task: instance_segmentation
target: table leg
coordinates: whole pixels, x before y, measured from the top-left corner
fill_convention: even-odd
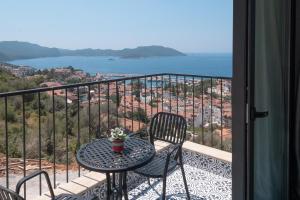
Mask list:
[[[123,181],[122,188],[124,195],[125,200],[128,200],[127,183],[127,172],[122,173],[123,175]]]
[[[112,188],[115,188],[116,187],[115,178],[115,173],[112,173],[113,177],[112,184]]]
[[[110,174],[108,173],[106,173],[107,188],[107,199],[110,200],[111,198],[111,181]]]
[[[119,189],[117,190],[116,199],[122,199],[123,193],[124,195],[125,200],[128,200],[127,183],[127,172],[121,172],[123,173],[119,173]],[[113,179],[112,181],[109,173],[106,173],[107,187],[107,199],[109,200],[114,199],[115,194],[114,192],[116,188],[114,187],[115,183],[114,177],[115,179],[114,173],[113,175]]]
[[[119,182],[118,197],[116,197],[121,199],[119,200],[122,200],[122,194],[123,180],[123,173],[119,173]]]

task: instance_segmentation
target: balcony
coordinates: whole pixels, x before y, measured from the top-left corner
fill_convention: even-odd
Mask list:
[[[76,149],[81,145],[101,136],[106,136],[112,127],[121,126],[133,132],[143,132],[147,128],[147,124],[154,114],[161,111],[176,113],[185,117],[188,123],[188,135],[184,144],[184,157],[186,174],[192,199],[231,199],[231,79],[224,77],[214,77],[178,74],[156,74],[152,75],[131,77],[62,86],[44,87],[37,89],[4,93],[0,93],[0,107],[1,111],[0,120],[0,185],[14,189],[17,181],[25,175],[37,169],[43,169],[49,172],[56,193],[65,192],[76,193],[87,196],[96,192],[100,198],[105,198],[105,175],[88,171],[78,166],[74,157]],[[151,180],[154,188],[151,188],[143,177],[130,173],[128,179],[129,199],[158,199],[161,188],[161,182],[155,179]],[[185,199],[185,193],[180,173],[176,171],[168,176],[167,193],[173,199]],[[23,192],[27,199],[47,199],[47,187],[38,177],[35,181],[29,182]],[[163,151],[166,146],[164,142],[156,142],[156,151]]]

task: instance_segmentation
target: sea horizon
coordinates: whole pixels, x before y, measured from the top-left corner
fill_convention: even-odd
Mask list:
[[[110,56],[73,56],[51,57],[47,57],[31,59],[26,59],[10,61],[8,63],[33,67],[39,70],[71,66],[84,71],[92,75],[97,73],[110,74],[133,74],[140,75],[162,73],[173,73],[188,74],[208,76],[213,76],[232,77],[232,53],[189,53],[185,56],[156,57],[127,59]]]

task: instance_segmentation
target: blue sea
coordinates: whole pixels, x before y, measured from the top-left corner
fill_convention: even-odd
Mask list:
[[[59,67],[72,66],[75,68],[81,69],[93,75],[98,72],[103,73],[137,74],[171,73],[192,74],[199,75],[232,77],[232,54],[189,54],[186,56],[162,57],[141,58],[135,59],[125,59],[114,57],[105,57],[101,56],[93,57],[73,56],[57,57],[51,57],[32,59],[10,61],[11,64],[31,66],[40,69],[52,68]]]

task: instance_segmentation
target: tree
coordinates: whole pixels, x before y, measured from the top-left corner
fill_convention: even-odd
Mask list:
[[[1,120],[2,118],[4,121],[7,116],[7,121],[13,123],[17,121],[17,118],[16,113],[12,107],[10,106],[8,106],[7,111],[7,115],[5,115],[4,106],[1,106],[0,111]]]
[[[114,104],[116,104],[118,107],[120,103],[122,98],[122,95],[119,94],[119,95],[114,94],[110,96],[110,98]]]
[[[127,112],[128,119],[129,118],[131,118],[135,120],[140,121],[144,123],[148,123],[149,122],[149,118],[148,118],[147,114],[144,109],[140,108],[136,109],[138,110],[132,112],[130,111]]]

